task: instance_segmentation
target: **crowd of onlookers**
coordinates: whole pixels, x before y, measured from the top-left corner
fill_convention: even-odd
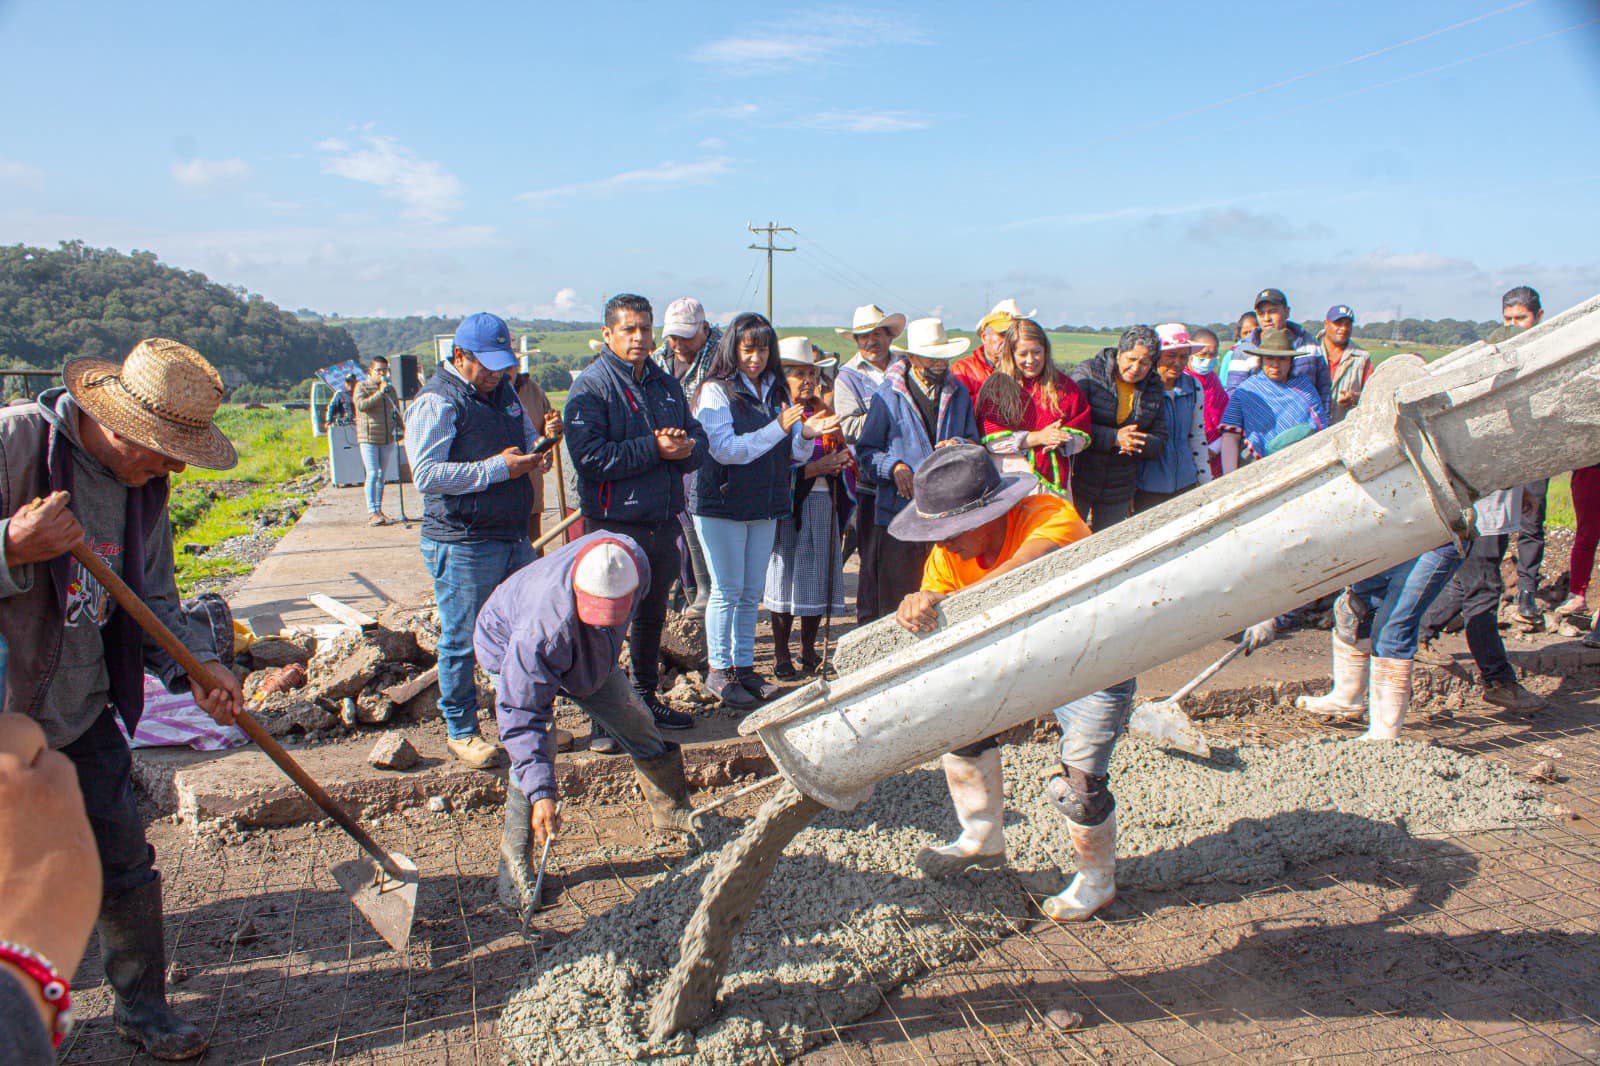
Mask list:
[[[494,757],[477,736],[476,698],[471,689],[471,622],[494,587],[526,561],[549,457],[528,456],[535,435],[565,434],[576,500],[586,528],[628,535],[643,551],[655,576],[632,618],[629,638],[632,685],[663,729],[690,728],[693,718],[662,703],[657,694],[662,630],[674,594],[690,615],[704,618],[709,666],[706,686],[726,705],[746,709],[822,663],[822,622],[847,610],[844,564],[857,557],[854,615],[862,623],[890,614],[919,584],[930,545],[889,537],[887,525],[912,502],[912,475],[934,450],[957,440],[981,444],[1001,473],[1031,476],[1035,491],[1066,500],[1093,531],[1103,530],[1338,423],[1360,404],[1375,361],[1354,339],[1355,311],[1342,302],[1328,308],[1315,332],[1292,319],[1285,292],[1267,287],[1227,338],[1179,323],[1131,326],[1111,345],[1067,370],[1056,365],[1048,332],[1012,299],[1003,300],[977,323],[975,340],[950,336],[938,317],[913,320],[868,304],[835,332],[855,350],[835,356],[803,336],[783,337],[763,315],[745,312],[719,328],[692,297],[672,301],[659,323],[648,300],[628,293],[610,299],[592,363],[575,378],[563,411],[556,414],[537,385],[516,376],[506,323],[485,313],[464,321],[448,362],[424,388],[409,417],[414,475],[426,503],[423,543],[446,631],[440,646],[444,717],[473,760]],[[1518,532],[1518,613],[1532,621],[1542,545],[1545,485],[1525,486],[1503,532]],[[1600,525],[1600,474],[1591,468],[1573,477],[1579,525],[1567,614],[1580,609]],[[1497,569],[1468,565],[1420,632],[1424,658],[1450,604],[1458,614],[1498,606]],[[1502,336],[1536,324],[1543,311],[1536,291],[1521,286],[1504,295]],[[764,605],[772,621],[775,678],[755,670],[756,616]],[[1301,614],[1331,625],[1331,597]],[[356,408],[380,410],[369,389],[356,389]],[[1510,705],[1536,699],[1511,681]],[[1509,673],[1500,662],[1483,661],[1486,679]],[[1267,627],[1294,625],[1293,613]],[[601,730],[599,750],[615,750]],[[382,522],[379,496],[368,504]]]

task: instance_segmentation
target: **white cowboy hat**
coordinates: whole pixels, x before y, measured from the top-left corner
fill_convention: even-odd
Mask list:
[[[905,349],[912,354],[930,358],[946,360],[960,356],[967,351],[971,343],[969,338],[949,338],[941,319],[931,317],[913,320],[908,324]]]
[[[832,368],[838,361],[832,357],[818,359],[813,345],[809,338],[801,336],[781,338],[779,342],[780,363],[786,364],[812,366],[822,369]]]
[[[864,305],[855,309],[852,319],[852,325],[847,328],[835,328],[835,332],[842,335],[855,335],[867,333],[880,327],[887,327],[891,333],[891,341],[899,337],[906,327],[907,319],[902,313],[888,314],[876,305]]]
[[[587,342],[591,352],[598,353],[600,352],[604,345],[602,341],[598,339],[591,338]]]

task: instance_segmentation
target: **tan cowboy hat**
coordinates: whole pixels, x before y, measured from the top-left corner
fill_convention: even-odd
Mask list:
[[[590,338],[587,343],[592,353],[596,353],[600,352],[604,345],[602,341],[598,339]]]
[[[913,354],[934,359],[953,359],[967,351],[971,343],[969,338],[949,338],[941,319],[929,317],[915,320],[908,323],[905,350]]]
[[[1012,322],[1018,319],[1033,319],[1037,313],[1037,309],[1024,313],[1020,310],[1020,306],[1014,298],[1005,298],[998,302],[991,311],[980,320],[974,331],[981,333],[984,328],[991,326],[1001,330],[1009,329]]]
[[[842,335],[857,335],[870,332],[880,327],[887,327],[891,332],[890,341],[898,338],[905,329],[907,321],[903,313],[888,314],[876,305],[864,305],[855,309],[852,319],[852,325],[847,328],[835,328],[835,332]]]
[[[812,366],[822,369],[832,368],[838,361],[832,357],[818,359],[816,350],[809,338],[801,336],[783,338],[778,342],[780,362],[784,364]]]
[[[204,469],[225,470],[237,466],[237,450],[212,420],[224,395],[224,385],[216,369],[194,349],[173,340],[154,338],[139,341],[122,364],[96,358],[69,359],[62,370],[66,388],[76,403],[99,424],[118,435],[175,460]]]

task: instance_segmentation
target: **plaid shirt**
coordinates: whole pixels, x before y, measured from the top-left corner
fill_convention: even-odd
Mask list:
[[[706,375],[713,355],[723,333],[719,327],[710,326],[707,339],[687,371],[680,376],[672,350],[665,341],[650,357],[662,370],[678,379],[688,402],[693,403],[696,391]]]

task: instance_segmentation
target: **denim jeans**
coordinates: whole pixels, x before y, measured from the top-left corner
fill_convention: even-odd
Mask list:
[[[369,514],[375,514],[381,511],[384,488],[384,475],[387,462],[394,455],[396,444],[383,445],[360,443],[359,448],[366,473],[365,488],[366,500]]]
[[[107,707],[83,735],[60,749],[73,763],[101,863],[105,895],[109,897],[137,888],[155,879],[153,847],[149,846],[131,782],[131,754],[127,741],[116,726],[116,710]]]
[[[776,519],[740,521],[700,516],[693,517],[713,584],[705,616],[709,667],[719,670],[753,666],[757,609],[764,587],[767,568],[776,538]]]
[[[439,707],[450,737],[458,739],[479,733],[473,640],[476,618],[490,594],[504,579],[536,559],[528,540],[463,543],[444,543],[421,537],[421,552],[433,583],[441,630],[437,650],[440,692]]]
[[[1499,600],[1503,589],[1500,562],[1505,553],[1509,538],[1508,534],[1490,534],[1474,540],[1463,560],[1451,544],[1433,554],[1445,553],[1459,560],[1459,571],[1437,598],[1424,617],[1421,632],[1422,639],[1433,639],[1458,611],[1462,616],[1468,645],[1486,683],[1515,681],[1515,673],[1510,664],[1498,627]]]
[[[603,727],[606,733],[615,739],[626,754],[637,759],[653,759],[666,753],[667,747],[651,713],[644,706],[625,673],[619,668],[614,668],[597,690],[587,695],[577,696],[563,690],[561,694],[572,700],[596,723]],[[491,684],[498,691],[501,683],[498,675],[489,674]]]
[[[1137,686],[1134,678],[1100,690],[1056,709],[1054,714],[1063,731],[1059,754],[1063,764],[1097,777],[1107,777],[1111,756],[1116,742],[1125,729],[1132,710]]]
[[[1454,545],[1447,545],[1350,586],[1351,597],[1358,601],[1357,613],[1371,616],[1372,653],[1380,658],[1406,660],[1413,659],[1418,645],[1423,618],[1431,605],[1462,563]]]

